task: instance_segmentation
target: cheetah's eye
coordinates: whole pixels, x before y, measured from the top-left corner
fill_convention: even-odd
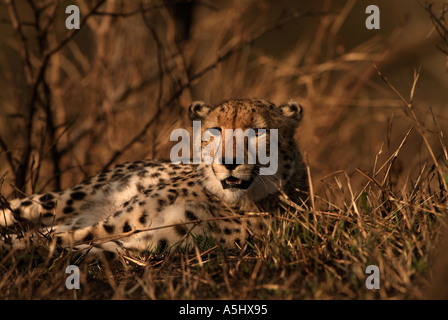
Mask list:
[[[222,133],[222,131],[221,127],[213,127],[211,128],[206,129],[209,130],[216,130],[220,132],[218,133]]]
[[[260,137],[266,134],[266,129],[264,128],[256,128],[255,131],[255,135],[258,137]]]

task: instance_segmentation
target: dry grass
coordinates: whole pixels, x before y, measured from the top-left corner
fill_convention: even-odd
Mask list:
[[[438,179],[436,169],[428,167],[422,170],[418,180],[397,192],[392,191],[386,182],[390,178],[378,171],[374,178],[366,174],[366,182],[360,191],[354,192],[346,172],[336,173],[326,179],[325,196],[315,195],[315,209],[286,203],[283,214],[273,213],[266,236],[261,243],[254,241],[240,252],[225,252],[209,241],[198,242],[195,253],[189,253],[178,250],[163,253],[151,252],[137,254],[130,252],[115,262],[104,260],[94,261],[78,260],[78,256],[64,253],[55,258],[49,257],[45,246],[37,245],[24,252],[15,252],[3,257],[0,263],[2,276],[0,284],[1,298],[6,299],[22,298],[29,299],[51,298],[66,299],[148,299],[332,299],[336,298],[361,299],[413,299],[426,297],[433,262],[444,225],[447,209],[446,192],[431,186]],[[65,267],[76,262],[81,271],[81,290],[65,290]],[[381,290],[367,290],[364,284],[367,276],[363,273],[367,265],[379,266],[381,277]],[[381,166],[387,168],[393,159]]]
[[[435,260],[439,266],[435,279],[443,279],[447,256],[438,248],[446,228],[448,160],[445,137],[448,85],[437,72],[445,65],[433,66],[427,61],[444,62],[445,56],[432,45],[444,46],[444,13],[439,4],[425,9],[416,3],[413,20],[399,24],[392,4],[382,4],[382,31],[369,33],[364,30],[364,6],[355,0],[342,3],[325,0],[306,4],[301,2],[239,1],[196,2],[190,32],[186,35],[181,21],[172,11],[178,1],[169,6],[157,1],[128,2],[107,0],[94,2],[78,1],[84,20],[80,32],[68,32],[63,28],[65,1],[55,1],[37,16],[28,3],[16,2],[17,16],[7,2],[0,4],[2,33],[0,130],[2,193],[7,200],[18,194],[65,188],[115,163],[146,158],[167,158],[170,148],[168,134],[174,127],[186,127],[185,108],[193,99],[214,103],[226,98],[262,96],[280,104],[293,98],[305,106],[305,119],[297,135],[308,160],[312,189],[310,207],[286,202],[280,211],[270,213],[269,231],[261,242],[253,241],[239,252],[224,252],[209,241],[199,240],[194,254],[181,251],[130,253],[117,261],[87,261],[68,253],[49,258],[47,246],[39,243],[23,252],[12,252],[0,258],[0,298],[5,299],[210,299],[415,299],[447,296],[431,284]],[[81,271],[81,290],[65,289],[65,268],[76,261]],[[380,268],[381,290],[367,290],[365,268],[373,264]],[[431,32],[432,20],[438,32]]]

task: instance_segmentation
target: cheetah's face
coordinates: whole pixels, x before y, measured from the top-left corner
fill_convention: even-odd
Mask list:
[[[282,179],[283,165],[280,154],[271,148],[285,149],[294,139],[294,132],[300,120],[302,111],[301,106],[293,102],[277,107],[273,104],[264,100],[230,100],[213,107],[200,102],[193,103],[189,108],[190,120],[201,120],[201,135],[207,130],[219,134],[221,138],[220,150],[222,155],[221,159],[205,166],[210,182],[206,187],[212,192],[226,201],[233,203],[238,202],[241,198],[246,196],[255,201],[264,197],[277,190],[276,184]],[[258,155],[254,158],[250,158],[250,150],[247,136],[239,140],[245,143],[238,145],[234,135],[248,133],[247,129],[252,129],[251,133],[256,142],[256,152],[263,143],[267,148],[265,154],[277,163],[274,167],[271,163],[267,164],[259,159]],[[268,175],[260,174],[268,166],[273,167],[275,171]],[[209,141],[202,141],[202,150],[216,138],[212,135]],[[277,140],[271,135],[277,135]],[[214,156],[213,149],[210,155]],[[271,141],[275,142],[271,146]]]

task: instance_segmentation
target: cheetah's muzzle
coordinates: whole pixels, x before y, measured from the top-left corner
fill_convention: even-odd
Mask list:
[[[244,180],[231,176],[223,180],[221,180],[221,182],[223,189],[233,189],[231,188],[240,189],[246,189],[252,184],[253,180],[253,178],[252,178],[248,180]]]

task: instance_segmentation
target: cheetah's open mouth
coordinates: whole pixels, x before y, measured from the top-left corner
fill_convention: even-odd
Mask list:
[[[238,189],[246,189],[250,186],[253,181],[253,179],[248,180],[244,180],[231,176],[223,180],[221,180],[221,182],[223,189],[235,188]]]

